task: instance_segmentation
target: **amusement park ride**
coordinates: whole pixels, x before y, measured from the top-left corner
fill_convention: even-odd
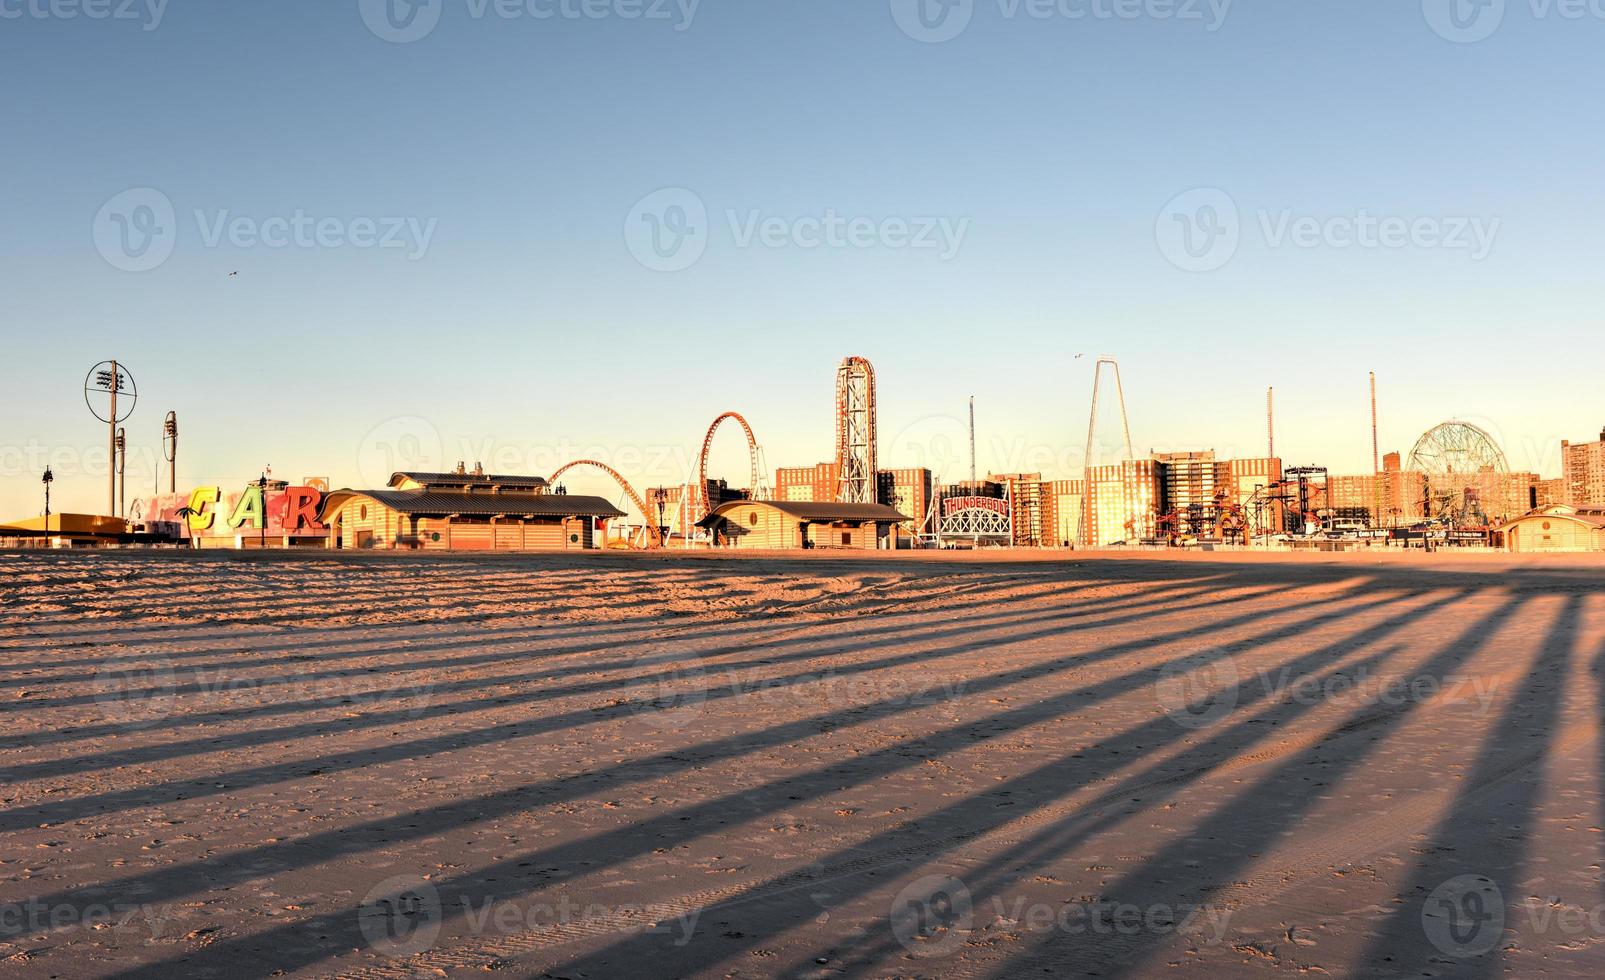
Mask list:
[[[751,472],[748,494],[750,499],[763,499],[769,494],[764,479],[764,456],[751,427],[741,414],[732,411],[720,414],[707,429],[697,463],[697,484],[682,490],[681,499],[690,511],[683,516],[682,524],[688,531],[712,511],[713,505],[708,496],[708,459],[714,437],[723,422],[730,420],[738,424],[746,436]],[[548,480],[549,486],[558,487],[557,492],[564,492],[557,482],[562,475],[578,467],[589,467],[600,470],[616,482],[630,502],[642,516],[643,526],[625,540],[632,547],[660,548],[665,545],[669,526],[665,516],[666,496],[662,491],[654,491],[651,508],[638,491],[615,469],[597,460],[582,459],[570,462],[556,470]]]
[[[876,437],[876,387],[873,366],[865,357],[847,357],[838,366],[836,390],[836,443],[839,480],[838,500],[876,503],[877,484]],[[717,416],[706,431],[696,463],[696,484],[681,488],[679,496],[681,534],[687,544],[704,539],[694,528],[713,511],[716,505],[709,497],[708,463],[715,436],[725,421],[737,423],[746,438],[750,468],[750,481],[745,491],[746,499],[767,499],[772,492],[766,482],[767,468],[763,450],[746,418],[739,412],[727,411]],[[577,467],[585,466],[601,470],[615,481],[642,517],[643,526],[625,540],[630,547],[662,548],[669,538],[667,514],[669,491],[653,490],[650,504],[617,470],[597,460],[583,459],[567,463],[554,472],[548,483],[558,491],[557,478]]]

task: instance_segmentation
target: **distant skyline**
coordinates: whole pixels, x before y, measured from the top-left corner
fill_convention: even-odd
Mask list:
[[[0,322],[10,365],[0,440],[0,521],[39,512],[41,462],[56,462],[53,510],[103,511],[105,432],[81,401],[83,374],[98,360],[120,357],[137,376],[141,400],[129,423],[128,499],[149,494],[164,413],[181,418],[180,487],[319,475],[344,485],[370,484],[392,459],[546,474],[567,455],[604,457],[640,487],[684,480],[709,422],[732,408],[749,418],[772,470],[831,458],[833,369],[843,355],[864,355],[878,368],[882,466],[929,465],[948,480],[967,475],[966,400],[977,397],[979,469],[1079,476],[1095,357],[1120,357],[1135,448],[1263,455],[1265,388],[1276,386],[1278,455],[1352,474],[1371,467],[1367,371],[1378,372],[1382,450],[1404,452],[1434,423],[1460,417],[1492,431],[1515,469],[1559,475],[1559,442],[1597,439],[1605,416],[1589,345],[1600,329],[1597,261],[1605,107],[1578,95],[1599,72],[1605,17],[1545,0],[1428,0],[1363,8],[1197,0],[871,0],[754,4],[685,0],[361,0],[229,6],[142,0],[101,19],[70,0],[0,4],[0,58],[15,98],[6,102]],[[744,483],[745,445],[732,430],[717,441],[710,473]],[[603,476],[574,474],[569,487],[619,498]],[[1113,452],[1117,418],[1109,401],[1100,441]]]

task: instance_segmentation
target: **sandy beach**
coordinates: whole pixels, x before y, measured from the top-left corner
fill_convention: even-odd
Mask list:
[[[1150,976],[1597,976],[1605,971],[1601,761],[1605,564],[1596,558],[1420,555],[867,555],[863,556],[270,554],[130,552],[0,555],[0,767],[5,771],[0,858],[0,974],[23,977],[462,976],[490,971],[521,977]]]

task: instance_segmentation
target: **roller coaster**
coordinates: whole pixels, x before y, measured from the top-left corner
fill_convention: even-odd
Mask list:
[[[718,416],[707,430],[699,457],[698,481],[694,489],[697,504],[695,517],[699,522],[713,510],[707,492],[707,470],[708,458],[714,437],[722,423],[729,419],[737,422],[745,434],[748,447],[751,472],[750,490],[756,497],[760,486],[760,450],[751,427],[742,415],[732,410]]]
[[[712,508],[707,491],[708,481],[707,477],[708,459],[714,437],[722,424],[728,420],[736,422],[744,432],[748,445],[751,474],[750,491],[756,497],[761,495],[762,481],[762,451],[749,424],[739,412],[729,411],[718,416],[707,430],[698,459],[698,482],[691,490],[691,523],[695,524],[711,513]],[[567,463],[555,471],[548,480],[549,486],[556,486],[560,476],[575,468],[585,466],[601,470],[615,481],[642,516],[649,548],[661,548],[664,544],[664,528],[653,521],[652,513],[643,497],[617,470],[597,460],[581,459]]]
[[[663,543],[661,528],[651,522],[650,512],[641,496],[623,476],[610,466],[595,460],[582,459],[569,462],[556,470],[548,480],[548,484],[554,486],[561,475],[577,467],[588,466],[601,470],[613,478],[642,515],[649,547],[661,547]]]

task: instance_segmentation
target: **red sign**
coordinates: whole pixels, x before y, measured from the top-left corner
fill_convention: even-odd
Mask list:
[[[943,503],[943,517],[949,516],[960,511],[974,509],[988,510],[1006,517],[1010,514],[1008,501],[1003,499],[977,496],[944,498]]]

